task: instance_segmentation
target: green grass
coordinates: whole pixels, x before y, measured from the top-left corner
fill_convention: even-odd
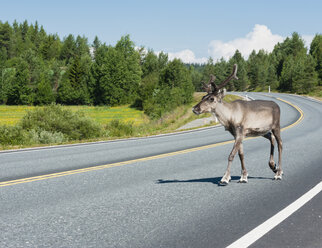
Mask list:
[[[114,107],[100,106],[64,106],[63,108],[72,110],[73,112],[82,111],[85,115],[90,117],[99,123],[105,125],[114,120],[118,120],[124,122],[130,122],[137,125],[145,124],[149,122],[149,119],[142,111],[132,108],[129,105]],[[28,110],[32,110],[37,107],[31,106],[14,106],[0,105],[0,125],[8,125],[12,126],[18,123],[27,112]],[[202,96],[206,94],[202,92],[194,93],[194,100],[192,104],[187,108],[190,108],[194,105],[201,100]],[[206,114],[199,116],[194,115],[191,112],[190,115],[185,117],[185,119],[190,119],[186,121],[188,121],[196,119],[210,116],[210,114]],[[229,102],[240,98],[234,95],[225,95],[225,100]],[[180,107],[176,114],[180,115],[179,111],[184,111]],[[167,116],[162,119],[168,118]]]
[[[322,100],[322,86],[317,86],[314,91],[310,92],[308,95],[315,98],[319,100]]]
[[[27,113],[27,111],[32,109],[35,107],[27,106],[12,106],[0,105],[0,126],[3,125],[8,125],[12,126],[18,123],[21,118]]]
[[[119,120],[125,122],[131,122],[137,125],[147,122],[148,118],[142,113],[144,112],[129,107],[129,106],[110,107],[102,106],[65,106],[62,108],[71,110],[74,112],[81,111],[86,115],[90,117],[99,123],[105,125],[114,120]],[[12,126],[18,123],[27,112],[28,110],[32,110],[37,107],[31,106],[12,106],[0,105],[0,125],[8,125]]]
[[[210,116],[210,114],[197,115],[193,114],[191,110],[194,105],[199,102],[202,97],[206,93],[195,93],[193,102],[189,105],[181,106],[166,114],[160,120],[151,120],[141,111],[128,107],[130,106],[111,107],[101,106],[97,107],[89,106],[60,106],[55,105],[47,107],[19,106],[0,106],[0,149],[6,149],[59,144],[76,143],[88,141],[109,140],[118,138],[137,137],[141,137],[158,134],[172,132],[189,122],[195,119]],[[241,98],[233,95],[226,95],[225,100],[229,102]],[[75,127],[71,128],[73,123]],[[66,113],[71,110],[70,114]]]

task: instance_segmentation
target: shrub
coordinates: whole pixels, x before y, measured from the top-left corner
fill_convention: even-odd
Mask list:
[[[35,131],[37,130],[32,129],[29,133],[30,134],[30,138],[32,143],[41,144],[49,144],[58,143],[62,143],[68,140],[61,132],[54,132],[54,133],[47,131],[43,130],[39,132]]]
[[[112,121],[106,125],[107,135],[107,136],[114,137],[131,136],[134,132],[134,127],[132,122],[125,123],[118,120],[114,120]]]
[[[76,140],[94,138],[101,136],[103,130],[100,124],[89,118],[84,115],[83,113],[79,112],[74,113],[70,110],[64,109],[59,105],[54,104],[41,108],[37,108],[28,112],[23,118],[20,123],[23,129],[30,131],[35,130],[39,135],[40,140],[50,140],[48,137],[49,133],[54,136],[59,140],[63,140],[65,139],[72,140]],[[45,131],[48,133],[41,133]]]
[[[4,146],[9,145],[23,145],[30,144],[30,134],[25,130],[23,130],[21,126],[9,126],[3,125],[5,126],[0,126],[0,144]]]

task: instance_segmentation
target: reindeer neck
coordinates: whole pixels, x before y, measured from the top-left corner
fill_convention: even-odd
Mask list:
[[[231,108],[230,103],[228,103],[224,101],[220,102],[218,102],[215,109],[213,111],[216,116],[221,124],[226,127],[229,126],[229,123],[231,119]]]

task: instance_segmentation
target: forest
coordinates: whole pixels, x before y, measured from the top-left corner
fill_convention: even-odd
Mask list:
[[[316,34],[309,48],[305,47],[304,41],[299,34],[295,32],[281,43],[276,44],[273,51],[269,53],[263,50],[252,52],[246,60],[238,50],[228,61],[221,59],[215,62],[211,57],[206,64],[185,64],[179,59],[169,60],[167,54],[162,52],[157,54],[151,49],[137,48],[129,35],[125,35],[113,46],[101,42],[97,36],[91,45],[86,37],[69,35],[62,38],[55,34],[48,34],[38,22],[31,24],[27,22],[10,24],[0,21],[0,104],[13,105],[48,105],[54,103],[65,105],[100,105],[115,106],[129,104],[144,111],[150,118],[160,118],[165,113],[177,106],[190,103],[192,99],[193,92],[202,90],[202,82],[208,82],[211,73],[217,77],[216,82],[220,82],[229,74],[234,63],[238,64],[238,80],[231,81],[227,87],[230,91],[267,91],[269,87],[274,91],[304,94],[316,91],[321,93],[322,77],[322,34]]]

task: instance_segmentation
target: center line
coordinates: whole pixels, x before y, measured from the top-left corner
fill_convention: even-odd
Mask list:
[[[102,165],[91,167],[84,168],[55,173],[38,176],[7,181],[0,182],[0,187],[10,186],[25,183],[44,180],[71,175],[88,172],[98,170],[115,167],[120,166],[131,164],[136,162],[140,162],[169,157],[193,152],[199,151],[216,147],[232,143],[234,143],[234,140],[228,140],[230,141],[221,142],[209,145],[181,150],[179,151],[167,153],[131,160],[115,163]],[[292,124],[288,126],[281,129],[283,131],[296,125],[303,119],[303,112],[300,108],[293,104],[289,102],[279,98],[276,99],[285,102],[290,105],[294,107],[300,114],[300,116],[298,120]],[[243,140],[248,140],[257,138],[259,137],[248,137]]]

